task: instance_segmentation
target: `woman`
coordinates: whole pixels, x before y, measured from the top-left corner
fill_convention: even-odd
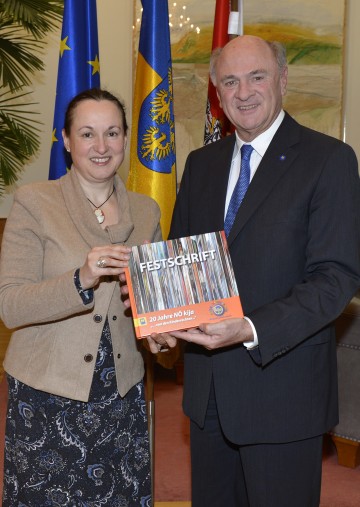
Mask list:
[[[127,191],[116,173],[124,158],[127,139],[127,125],[123,105],[110,92],[92,88],[76,96],[68,105],[63,133],[65,147],[72,157],[72,169],[59,180],[36,183],[22,187],[15,193],[13,206],[5,227],[0,268],[0,316],[7,327],[15,328],[3,364],[7,373],[9,396],[6,431],[3,506],[86,506],[145,506],[151,504],[150,461],[143,383],[144,366],[127,304],[123,305],[120,285],[132,245],[161,240],[158,205],[148,197]]]

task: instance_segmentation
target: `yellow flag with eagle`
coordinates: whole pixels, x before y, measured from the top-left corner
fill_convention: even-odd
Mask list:
[[[131,134],[131,155],[130,170],[127,185],[128,189],[151,196],[161,208],[161,226],[164,239],[168,236],[172,214],[176,196],[176,177],[175,132],[173,102],[173,87],[168,8],[168,0],[142,0],[142,15],[136,73],[133,110],[133,118]]]

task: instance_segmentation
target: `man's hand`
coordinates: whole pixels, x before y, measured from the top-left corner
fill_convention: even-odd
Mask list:
[[[254,338],[251,326],[246,319],[232,318],[234,319],[228,319],[215,323],[208,323],[200,325],[199,328],[192,328],[186,331],[173,331],[172,336],[189,342],[204,346],[207,350],[212,350],[233,345],[238,343],[251,342]]]

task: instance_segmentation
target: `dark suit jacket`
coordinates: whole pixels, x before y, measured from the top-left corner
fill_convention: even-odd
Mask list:
[[[303,127],[286,114],[255,174],[237,216],[228,241],[244,312],[252,321],[257,331],[260,346],[252,352],[239,345],[210,352],[201,347],[188,345],[185,353],[184,412],[199,425],[203,426],[211,382],[213,378],[221,424],[226,436],[236,444],[288,442],[322,434],[338,422],[336,353],[333,322],[360,286],[360,235],[359,220],[360,191],[356,157],[352,149],[341,141]],[[194,151],[188,157],[174,212],[170,234],[172,238],[209,232],[223,229],[226,192],[235,139],[234,135]]]

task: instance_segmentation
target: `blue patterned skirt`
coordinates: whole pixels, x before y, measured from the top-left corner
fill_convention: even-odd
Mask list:
[[[46,507],[50,506],[83,507],[99,507],[103,506],[120,507],[151,507],[150,462],[146,407],[143,381],[136,385],[122,399],[117,389],[110,331],[107,320],[101,338],[89,401],[86,403],[57,396],[33,389],[11,377],[7,376],[9,396],[6,426],[4,474],[3,507]]]

